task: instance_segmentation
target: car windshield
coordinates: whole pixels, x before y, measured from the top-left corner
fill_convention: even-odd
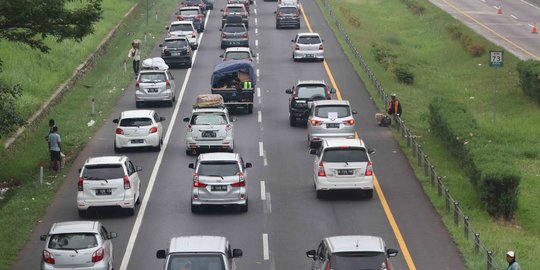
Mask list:
[[[186,10],[180,10],[179,15],[186,16],[194,16],[200,13],[197,10],[193,9],[188,9]]]
[[[227,25],[223,30],[223,32],[232,33],[237,33],[246,32],[245,28],[241,25]]]
[[[333,269],[343,269],[366,270],[375,270],[386,269],[386,257],[385,253],[377,252],[356,252],[352,253],[334,253],[330,259],[330,263]]]
[[[120,126],[125,127],[132,127],[149,126],[153,124],[151,118],[125,118],[120,121]]]
[[[60,250],[76,250],[93,248],[98,246],[98,242],[94,233],[67,233],[65,234],[56,234],[52,235],[48,244],[48,248]]]
[[[320,38],[317,36],[300,36],[297,41],[297,43],[302,44],[320,44],[321,42]]]
[[[330,118],[331,114],[335,114],[340,118],[350,116],[350,110],[348,106],[331,105],[327,106],[323,105],[324,106],[317,106],[315,109],[315,116],[323,118]]]
[[[324,151],[321,161],[326,162],[369,162],[369,157],[364,148],[356,147],[349,147],[345,148],[341,147],[339,148],[329,148]]]
[[[150,72],[146,72],[148,73],[141,73],[140,77],[139,79],[141,83],[151,83],[164,82],[166,81],[166,77],[164,73]]]
[[[183,48],[188,46],[188,42],[187,44],[186,40],[180,39],[178,40],[173,40],[165,41],[165,47],[168,48]]]
[[[298,12],[296,8],[294,7],[281,7],[283,8],[279,8],[279,13],[292,14],[298,14]]]
[[[172,254],[169,258],[167,265],[167,270],[177,270],[181,269],[200,270],[225,270],[225,268],[222,256],[218,254]]]
[[[233,176],[239,174],[240,172],[238,164],[236,161],[206,161],[199,164],[198,171],[199,175],[204,176]]]
[[[324,99],[326,96],[326,90],[325,86],[317,85],[302,85],[297,88],[296,93],[298,98],[303,99],[308,99],[312,98],[316,96],[322,96]]]
[[[114,179],[123,178],[125,174],[121,164],[102,164],[98,165],[86,165],[82,172],[82,176],[84,180],[101,180]]]
[[[250,58],[250,54],[249,52],[241,51],[231,51],[226,54],[225,58],[229,59],[238,60],[244,59],[248,59]]]
[[[186,0],[185,3],[187,5],[197,5],[202,1],[198,0]]]
[[[170,32],[181,31],[193,31],[193,29],[191,25],[187,24],[173,24],[175,25],[171,25],[169,29]]]
[[[243,12],[243,8],[241,7],[228,7],[226,12],[229,13],[241,13]]]
[[[200,114],[196,114],[192,116],[191,123],[193,125],[208,125],[206,124],[215,125],[223,125],[227,124],[227,119],[225,115],[226,114],[206,113],[202,113]]]

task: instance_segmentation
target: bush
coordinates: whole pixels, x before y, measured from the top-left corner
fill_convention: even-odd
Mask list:
[[[425,10],[425,7],[421,5],[421,4],[414,0],[402,0],[402,1],[408,8],[410,10],[414,13],[413,14],[419,15],[423,15]]]
[[[462,34],[463,34],[462,30],[460,29],[458,25],[454,24],[447,24],[445,28],[446,32],[449,33],[453,40],[454,39],[460,39]]]
[[[472,39],[471,39],[470,35],[463,33],[460,37],[459,41],[460,41],[461,46],[466,49],[466,47],[467,49],[472,42]]]
[[[398,65],[393,70],[395,75],[399,82],[411,85],[412,84],[414,83],[414,75],[406,65]]]
[[[393,62],[397,59],[397,55],[392,52],[389,48],[383,45],[376,43],[372,43],[371,45],[372,49],[372,53],[373,53],[377,62],[384,65],[390,63],[388,62]]]
[[[470,55],[474,57],[478,57],[483,55],[484,54],[486,50],[484,45],[475,43],[476,44],[473,44],[469,45],[467,49]]]
[[[540,61],[534,60],[528,60],[526,61],[522,61],[518,64],[517,69],[519,76],[520,83],[523,93],[528,96],[532,98],[538,102],[540,102]]]

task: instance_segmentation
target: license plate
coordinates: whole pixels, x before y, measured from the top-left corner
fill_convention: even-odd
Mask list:
[[[97,189],[96,191],[96,195],[100,196],[105,195],[110,195],[112,194],[112,190],[110,189]]]
[[[338,169],[338,175],[353,175],[354,171],[354,169]]]
[[[211,191],[227,191],[227,186],[225,185],[212,185],[211,187]]]
[[[148,93],[157,93],[158,91],[158,89],[154,88],[149,88],[148,91]]]
[[[212,131],[203,131],[202,133],[202,137],[216,137],[216,132]]]
[[[178,52],[171,52],[171,56],[178,56],[182,54]]]
[[[329,128],[339,128],[339,123],[329,123],[331,124],[326,124],[326,127]]]
[[[306,54],[305,57],[308,58],[314,58],[314,54]]]
[[[142,139],[135,139],[130,141],[132,142],[130,143],[136,143],[134,144],[142,143],[145,141]]]

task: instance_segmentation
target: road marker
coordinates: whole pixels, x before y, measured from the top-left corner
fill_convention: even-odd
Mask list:
[[[259,156],[263,157],[264,155],[263,142],[259,142]]]
[[[265,185],[265,181],[260,181],[260,186],[261,196],[261,200],[264,201],[266,200],[266,194]]]
[[[260,97],[261,95],[260,87],[257,87],[257,97]]]
[[[263,259],[265,260],[269,260],[269,254],[268,239],[268,235],[267,233],[263,233],[262,235],[263,247]]]
[[[262,111],[259,110],[258,113],[258,122],[261,123],[262,121]]]

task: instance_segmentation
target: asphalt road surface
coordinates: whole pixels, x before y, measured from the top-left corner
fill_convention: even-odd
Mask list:
[[[233,247],[243,249],[245,255],[236,261],[238,269],[263,270],[309,269],[312,261],[304,255],[307,250],[316,248],[321,239],[328,236],[352,234],[378,235],[384,238],[388,248],[396,248],[401,253],[391,260],[395,269],[465,269],[464,262],[438,215],[423,191],[407,161],[388,128],[377,127],[373,116],[377,109],[327,25],[318,6],[312,1],[303,1],[304,13],[314,31],[320,33],[325,40],[326,65],[320,62],[297,63],[292,61],[292,45],[290,41],[297,32],[309,32],[305,19],[300,30],[276,30],[274,15],[277,3],[258,0],[251,8],[250,23],[250,46],[259,56],[255,63],[259,77],[253,114],[236,114],[238,120],[235,124],[235,151],[241,154],[246,162],[252,162],[254,167],[248,170],[249,213],[240,213],[232,209],[214,209],[195,215],[190,212],[190,196],[193,172],[187,165],[196,158],[185,155],[185,126],[181,119],[189,115],[191,107],[197,95],[210,92],[210,78],[214,65],[221,61],[219,43],[220,8],[224,6],[224,0],[218,0],[209,16],[192,69],[173,69],[178,93],[176,107],[155,107],[159,114],[167,118],[163,125],[168,131],[162,152],[130,151],[126,153],[142,170],[144,198],[134,218],[116,210],[101,211],[91,218],[101,220],[109,230],[117,232],[119,237],[113,240],[115,261],[114,268],[135,270],[162,269],[164,261],[155,258],[156,249],[166,248],[171,237],[182,235],[219,235],[227,237]],[[329,83],[334,80],[340,96],[351,101],[353,108],[357,110],[357,133],[371,147],[378,151],[372,156],[378,187],[373,199],[363,198],[355,193],[338,193],[321,200],[317,199],[312,180],[312,156],[308,154],[307,133],[304,127],[290,127],[288,121],[288,96],[284,91],[300,79],[324,79]],[[135,109],[133,82],[119,102],[115,112],[80,154],[53,202],[14,265],[13,269],[38,269],[43,243],[39,241],[39,235],[46,233],[53,222],[78,220],[76,204],[77,170],[89,156],[113,155],[114,126],[111,120],[124,110]],[[157,46],[152,56],[160,55]]]

